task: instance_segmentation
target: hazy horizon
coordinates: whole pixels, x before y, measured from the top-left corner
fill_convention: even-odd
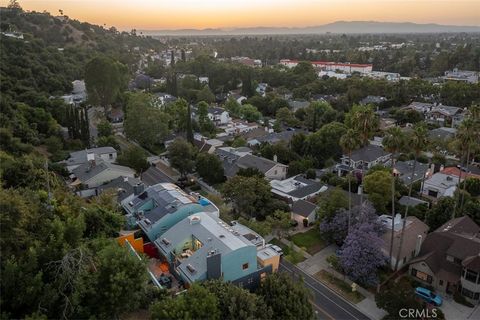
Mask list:
[[[409,22],[423,24],[434,24],[464,26],[480,26],[480,0],[464,0],[460,1],[440,0],[335,0],[316,1],[312,0],[265,0],[261,3],[253,0],[234,1],[208,0],[177,0],[172,2],[151,0],[105,0],[101,1],[89,0],[18,0],[24,10],[39,11],[47,11],[54,15],[59,15],[59,9],[63,10],[64,14],[72,18],[109,27],[113,26],[121,30],[129,30],[134,28],[140,30],[216,29],[276,27],[292,28],[317,26],[339,21]],[[8,5],[9,0],[0,0],[2,6]]]

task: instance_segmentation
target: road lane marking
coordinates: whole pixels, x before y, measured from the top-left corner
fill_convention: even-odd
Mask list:
[[[322,292],[306,281],[303,282],[306,284],[314,290],[326,298],[345,312],[351,316],[355,319],[359,320],[362,319],[355,316],[343,307],[338,304],[329,297]],[[300,272],[306,275],[312,279],[315,282],[328,289],[335,295],[341,298],[338,294],[333,291],[326,286],[319,282],[314,278],[301,270],[302,269],[297,268]],[[289,268],[284,264],[282,264],[283,267],[288,270],[288,271],[293,273],[294,270],[293,270]]]

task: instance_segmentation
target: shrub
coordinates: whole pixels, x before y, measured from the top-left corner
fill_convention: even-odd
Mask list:
[[[462,294],[458,291],[454,293],[453,297],[455,302],[456,302],[465,306],[472,308],[474,307],[474,305],[468,301],[467,301],[465,297],[461,295]]]

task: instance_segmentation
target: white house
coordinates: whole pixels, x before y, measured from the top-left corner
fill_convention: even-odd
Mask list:
[[[213,121],[216,126],[228,124],[231,120],[231,118],[229,114],[225,109],[217,107],[212,107],[208,108],[208,118],[212,121]]]
[[[281,198],[289,202],[294,202],[300,200],[306,200],[317,195],[322,192],[327,191],[327,186],[319,182],[313,180],[307,179],[302,175],[298,175],[282,180],[274,180],[270,181],[271,188],[271,192],[277,197]]]
[[[430,179],[424,181],[422,192],[423,195],[436,200],[443,197],[453,197],[455,191],[457,187],[458,177],[453,175],[448,175],[440,172],[436,172],[438,173],[433,174]],[[463,177],[460,181],[464,181]]]
[[[350,74],[356,72],[360,72],[358,73],[364,74],[372,72],[373,64],[363,64],[343,63],[327,61],[312,61],[311,63],[313,67],[319,70],[330,71],[339,71]],[[280,64],[292,69],[294,67],[300,62],[297,60],[283,59],[280,60]]]
[[[347,172],[351,170],[360,169],[367,170],[375,165],[380,164],[384,164],[388,161],[390,157],[390,153],[388,153],[380,146],[370,144],[366,146],[352,152],[350,157],[347,155],[343,155],[341,159],[341,164],[336,167],[339,173]]]
[[[456,68],[450,71],[446,71],[443,78],[445,80],[454,81],[458,81],[476,84],[479,80],[479,73],[475,71],[459,70]]]
[[[209,80],[209,77],[204,76],[202,77],[198,77],[198,79],[201,85],[202,84],[208,84]]]

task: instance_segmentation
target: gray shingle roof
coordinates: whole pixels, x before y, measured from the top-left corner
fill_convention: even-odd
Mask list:
[[[208,113],[216,115],[219,115],[226,111],[225,109],[217,107],[209,107],[208,109]]]
[[[135,213],[142,209],[146,203],[152,203],[151,209],[144,212],[144,216],[149,219],[152,224],[159,220],[168,214],[174,213],[186,206],[199,206],[193,198],[185,193],[185,192],[173,184],[167,183],[161,183],[147,188],[140,194],[132,198],[126,198],[122,203],[122,207],[129,213]]]
[[[305,184],[307,185],[292,191],[288,194],[296,198],[303,198],[309,195],[314,194],[320,191],[324,186],[322,183],[313,181],[305,178],[299,175],[295,179],[295,180]]]
[[[316,210],[317,206],[314,204],[310,202],[303,200],[299,200],[294,202],[291,209],[293,213],[300,215],[306,218],[314,211]]]
[[[417,198],[405,196],[402,196],[399,201],[399,204],[405,206],[412,206],[412,207],[423,204],[427,204],[428,206],[428,202],[425,201]]]
[[[114,164],[100,160],[96,160],[94,164],[87,162],[74,169],[72,172],[81,182],[85,182],[107,170],[114,170],[119,172],[123,172],[127,174],[134,174],[134,172],[131,168]]]
[[[293,130],[291,131],[273,132],[261,137],[256,138],[257,141],[261,143],[264,142],[268,143],[273,144],[283,141],[289,143],[293,136],[293,135],[298,132]]]
[[[413,181],[411,178],[411,173],[413,169],[414,160],[410,160],[408,161],[399,161],[395,163],[395,167],[396,171],[400,174],[400,178],[407,186],[411,183],[419,180],[423,178],[429,167],[428,164],[421,163],[417,161],[413,178]]]
[[[96,155],[108,154],[118,152],[112,147],[97,147],[99,148],[94,148],[83,150],[72,152],[71,152],[69,157],[66,161],[67,165],[71,165],[82,164],[86,162],[87,162],[87,155],[88,153],[92,153]]]
[[[124,177],[122,176],[115,179],[108,183],[98,187],[97,189],[99,194],[107,190],[113,189],[117,191],[117,201],[119,202],[121,201],[130,195],[134,193],[134,189],[133,187],[137,184],[142,182],[139,179],[130,177]]]
[[[369,145],[364,147],[363,147],[352,152],[351,157],[355,162],[361,160],[366,162],[370,162],[382,157],[390,154],[385,151],[384,151],[382,147],[373,145]]]
[[[236,160],[236,165],[241,168],[255,168],[259,170],[261,172],[265,174],[267,172],[277,165],[278,163],[268,159],[252,155],[246,155]]]
[[[175,181],[169,177],[159,169],[157,167],[151,166],[146,171],[142,173],[141,178],[144,183],[149,186],[151,186],[155,185],[159,183],[174,183]]]
[[[455,128],[441,127],[439,128],[438,128],[430,130],[428,134],[431,139],[445,140],[454,137],[457,131]]]
[[[368,95],[360,101],[360,104],[380,104],[386,101],[388,100],[384,97],[382,96],[376,96]]]

